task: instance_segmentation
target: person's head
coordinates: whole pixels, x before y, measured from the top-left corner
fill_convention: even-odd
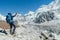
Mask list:
[[[8,13],[8,15],[13,15],[10,13]]]

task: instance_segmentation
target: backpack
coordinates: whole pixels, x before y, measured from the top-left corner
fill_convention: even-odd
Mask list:
[[[6,18],[6,22],[9,23],[15,23],[13,22],[15,21],[11,20],[11,16],[7,15]]]
[[[6,22],[9,23],[10,23],[11,18],[8,17],[10,16],[6,16]]]

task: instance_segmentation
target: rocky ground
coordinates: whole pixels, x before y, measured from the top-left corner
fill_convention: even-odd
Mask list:
[[[53,28],[55,25],[57,25],[57,23],[54,23],[55,21],[48,22],[48,24],[46,25],[47,22],[44,23],[41,23],[41,24],[29,23],[28,22],[26,23],[26,22],[19,22],[18,26],[19,25],[19,27],[16,28],[16,31],[14,35],[9,34],[9,29],[5,29],[7,31],[8,35],[5,35],[4,33],[0,33],[0,40],[60,40],[60,34],[58,34],[59,32],[58,30],[55,31],[55,28]],[[3,28],[0,28],[0,30],[5,30]],[[52,24],[50,24],[52,22],[52,23],[54,23],[53,25]],[[50,29],[53,29],[53,30],[50,30]],[[58,33],[55,32],[58,31]],[[50,24],[50,25],[49,25]],[[54,26],[53,25],[54,25]],[[52,27],[52,28],[51,27]],[[50,31],[49,30],[50,30]]]

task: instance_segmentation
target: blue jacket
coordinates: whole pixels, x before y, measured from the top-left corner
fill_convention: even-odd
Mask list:
[[[17,15],[11,16],[13,15],[7,15],[6,18],[7,23],[14,23],[13,18]]]

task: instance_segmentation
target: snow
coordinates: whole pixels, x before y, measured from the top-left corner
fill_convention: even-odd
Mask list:
[[[40,34],[42,33],[50,39],[48,40],[52,40],[54,38],[58,40],[60,39],[58,37],[60,36],[55,33],[53,33],[49,31],[48,32],[49,28],[48,29],[47,31],[46,28],[44,30],[44,26],[48,24],[43,25],[45,24],[37,24],[39,25],[35,24],[24,24],[24,21],[23,23],[22,21],[23,24],[21,24],[21,23],[20,21],[20,26],[20,27],[16,29],[15,36],[16,34],[15,38],[14,36],[9,34],[9,30],[10,29],[6,30],[8,33],[8,35],[6,35],[2,33],[0,33],[0,39],[3,40],[44,40],[46,38],[42,35]],[[51,34],[55,36],[51,38],[52,37],[49,37],[49,34]],[[48,27],[52,27],[53,30],[54,28],[52,26],[48,25]],[[43,29],[38,28],[41,27]],[[41,35],[42,38],[40,38]],[[50,22],[52,23],[54,22]],[[46,21],[46,23],[47,23],[47,22]],[[49,22],[49,24],[50,24],[50,23]],[[55,24],[53,24],[53,25],[54,25]],[[57,24],[56,23],[56,25],[57,25]]]
[[[26,21],[33,21],[35,16],[35,13],[33,11],[29,11],[28,14],[25,14]]]
[[[60,40],[60,4],[59,3],[60,3],[60,0],[55,0],[51,2],[50,4],[47,5],[42,5],[40,8],[37,9],[34,13],[33,11],[29,11],[28,14],[25,14],[25,15],[20,14],[18,13],[17,16],[14,18],[14,21],[18,23],[19,27],[18,28],[16,28],[16,32],[15,32],[15,35],[12,35],[10,34],[9,29],[6,29],[7,32],[8,33],[8,35],[5,35],[4,33],[0,33],[0,40]],[[5,16],[4,16],[0,14],[0,20],[5,21]],[[39,19],[39,20],[41,20],[42,22],[41,23],[34,22]],[[51,16],[54,16],[53,19],[51,19]],[[48,15],[54,13],[54,15]],[[0,30],[4,30],[4,29],[0,28]],[[49,19],[49,21],[46,20]],[[45,17],[48,16],[47,18]],[[38,19],[36,19],[37,17]],[[42,18],[42,19],[39,18]],[[40,16],[40,17],[39,16]],[[50,16],[50,17],[49,16]],[[43,17],[43,18],[42,17]],[[43,21],[44,20],[44,21]],[[38,21],[39,22],[39,21]]]
[[[5,21],[5,16],[4,16],[0,14],[0,21]]]

